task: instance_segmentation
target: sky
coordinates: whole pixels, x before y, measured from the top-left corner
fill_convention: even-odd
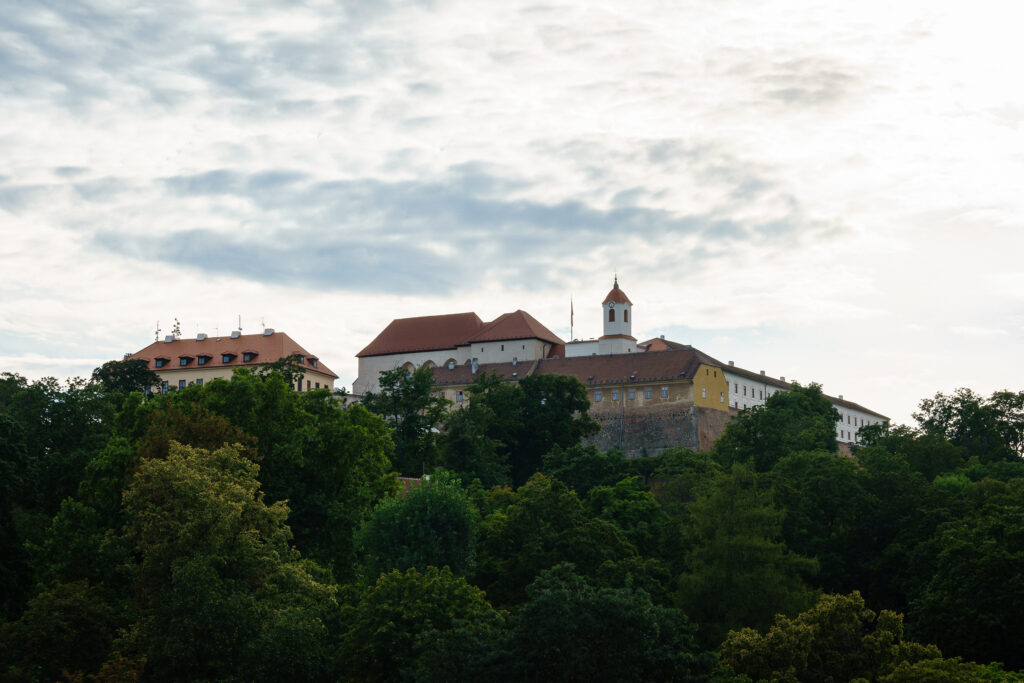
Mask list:
[[[810,383],[907,424],[920,399],[965,386],[981,393],[1024,389],[1024,89],[1019,88],[1024,4],[994,2],[584,1],[177,2],[0,0],[0,369],[34,378],[85,376],[103,362],[139,350],[180,322],[183,335],[262,331],[263,325],[286,332],[352,386],[358,352],[393,318],[474,310],[485,320],[522,308],[568,340],[572,299],[577,339],[601,335],[601,304],[615,273],[634,305],[634,337],[664,336],[748,369]]]

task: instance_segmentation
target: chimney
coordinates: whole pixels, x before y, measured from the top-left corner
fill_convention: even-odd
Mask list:
[[[841,400],[845,399],[844,398],[842,394],[839,394],[838,397]]]
[[[205,333],[198,333],[196,339],[198,341],[204,341],[209,336]]]
[[[780,376],[780,381],[784,382],[786,381],[784,376]]]
[[[761,370],[760,373],[760,375],[764,376],[766,374],[765,371],[766,370]]]
[[[174,341],[175,337],[172,335],[167,335],[166,337],[165,335],[164,343],[170,343]]]
[[[477,373],[478,369],[478,359],[476,358],[472,358],[471,365],[471,372],[474,376]]]
[[[663,333],[661,336],[660,334],[660,339],[663,340],[665,339],[665,335]]]
[[[731,367],[735,366],[734,365],[734,361],[730,360],[729,362],[728,360],[728,365]]]
[[[230,337],[233,339],[238,339],[241,335],[241,331],[239,330],[233,330],[231,333]]]
[[[272,328],[265,328],[263,332],[264,337],[265,336],[272,336],[275,332],[276,331]]]

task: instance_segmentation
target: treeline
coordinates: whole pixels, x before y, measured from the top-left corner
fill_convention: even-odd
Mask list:
[[[862,428],[865,445],[850,458],[836,454],[835,411],[816,385],[777,395],[733,420],[711,454],[678,449],[635,461],[579,444],[594,431],[583,386],[571,378],[542,376],[511,384],[486,375],[477,378],[465,406],[450,411],[423,371],[383,373],[380,393],[348,408],[325,390],[299,394],[289,389],[287,366],[149,398],[137,390],[153,384],[143,366],[108,363],[87,382],[28,381],[14,374],[0,376],[0,677],[16,681],[245,680],[390,680],[1022,681],[1024,609],[1024,392],[983,398],[964,390],[922,401],[916,427]],[[401,491],[395,473],[430,478]]]

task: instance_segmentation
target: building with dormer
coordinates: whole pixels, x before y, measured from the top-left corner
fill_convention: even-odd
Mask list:
[[[212,337],[201,332],[194,338],[184,338],[178,335],[168,335],[161,341],[157,341],[126,358],[146,361],[149,368],[161,377],[161,385],[153,390],[164,393],[172,389],[182,389],[190,385],[202,385],[216,378],[229,379],[236,368],[255,368],[293,356],[304,370],[295,388],[300,392],[324,388],[332,391],[337,375],[319,361],[317,356],[310,353],[284,333],[268,328],[261,334],[242,335],[240,331],[234,331],[229,335]]]

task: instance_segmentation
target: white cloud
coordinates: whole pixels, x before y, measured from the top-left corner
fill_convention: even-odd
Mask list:
[[[426,3],[190,3],[142,8],[117,2],[28,8],[0,2],[0,147],[0,361],[25,373],[41,366],[5,340],[30,336],[47,344],[55,375],[86,358],[118,357],[147,343],[156,319],[228,330],[239,313],[287,331],[351,383],[355,354],[391,317],[470,310],[487,317],[522,307],[559,330],[574,292],[579,335],[589,297],[599,301],[615,268],[637,305],[637,325],[707,334],[710,354],[750,358],[791,377],[828,377],[831,390],[899,417],[950,380],[947,357],[971,357],[980,344],[997,370],[957,379],[981,391],[1024,384],[1017,358],[1024,313],[1021,175],[1024,155],[1018,129],[1024,97],[1010,86],[1012,66],[1024,60],[1012,8],[954,4],[905,2],[542,3],[441,1]]]

